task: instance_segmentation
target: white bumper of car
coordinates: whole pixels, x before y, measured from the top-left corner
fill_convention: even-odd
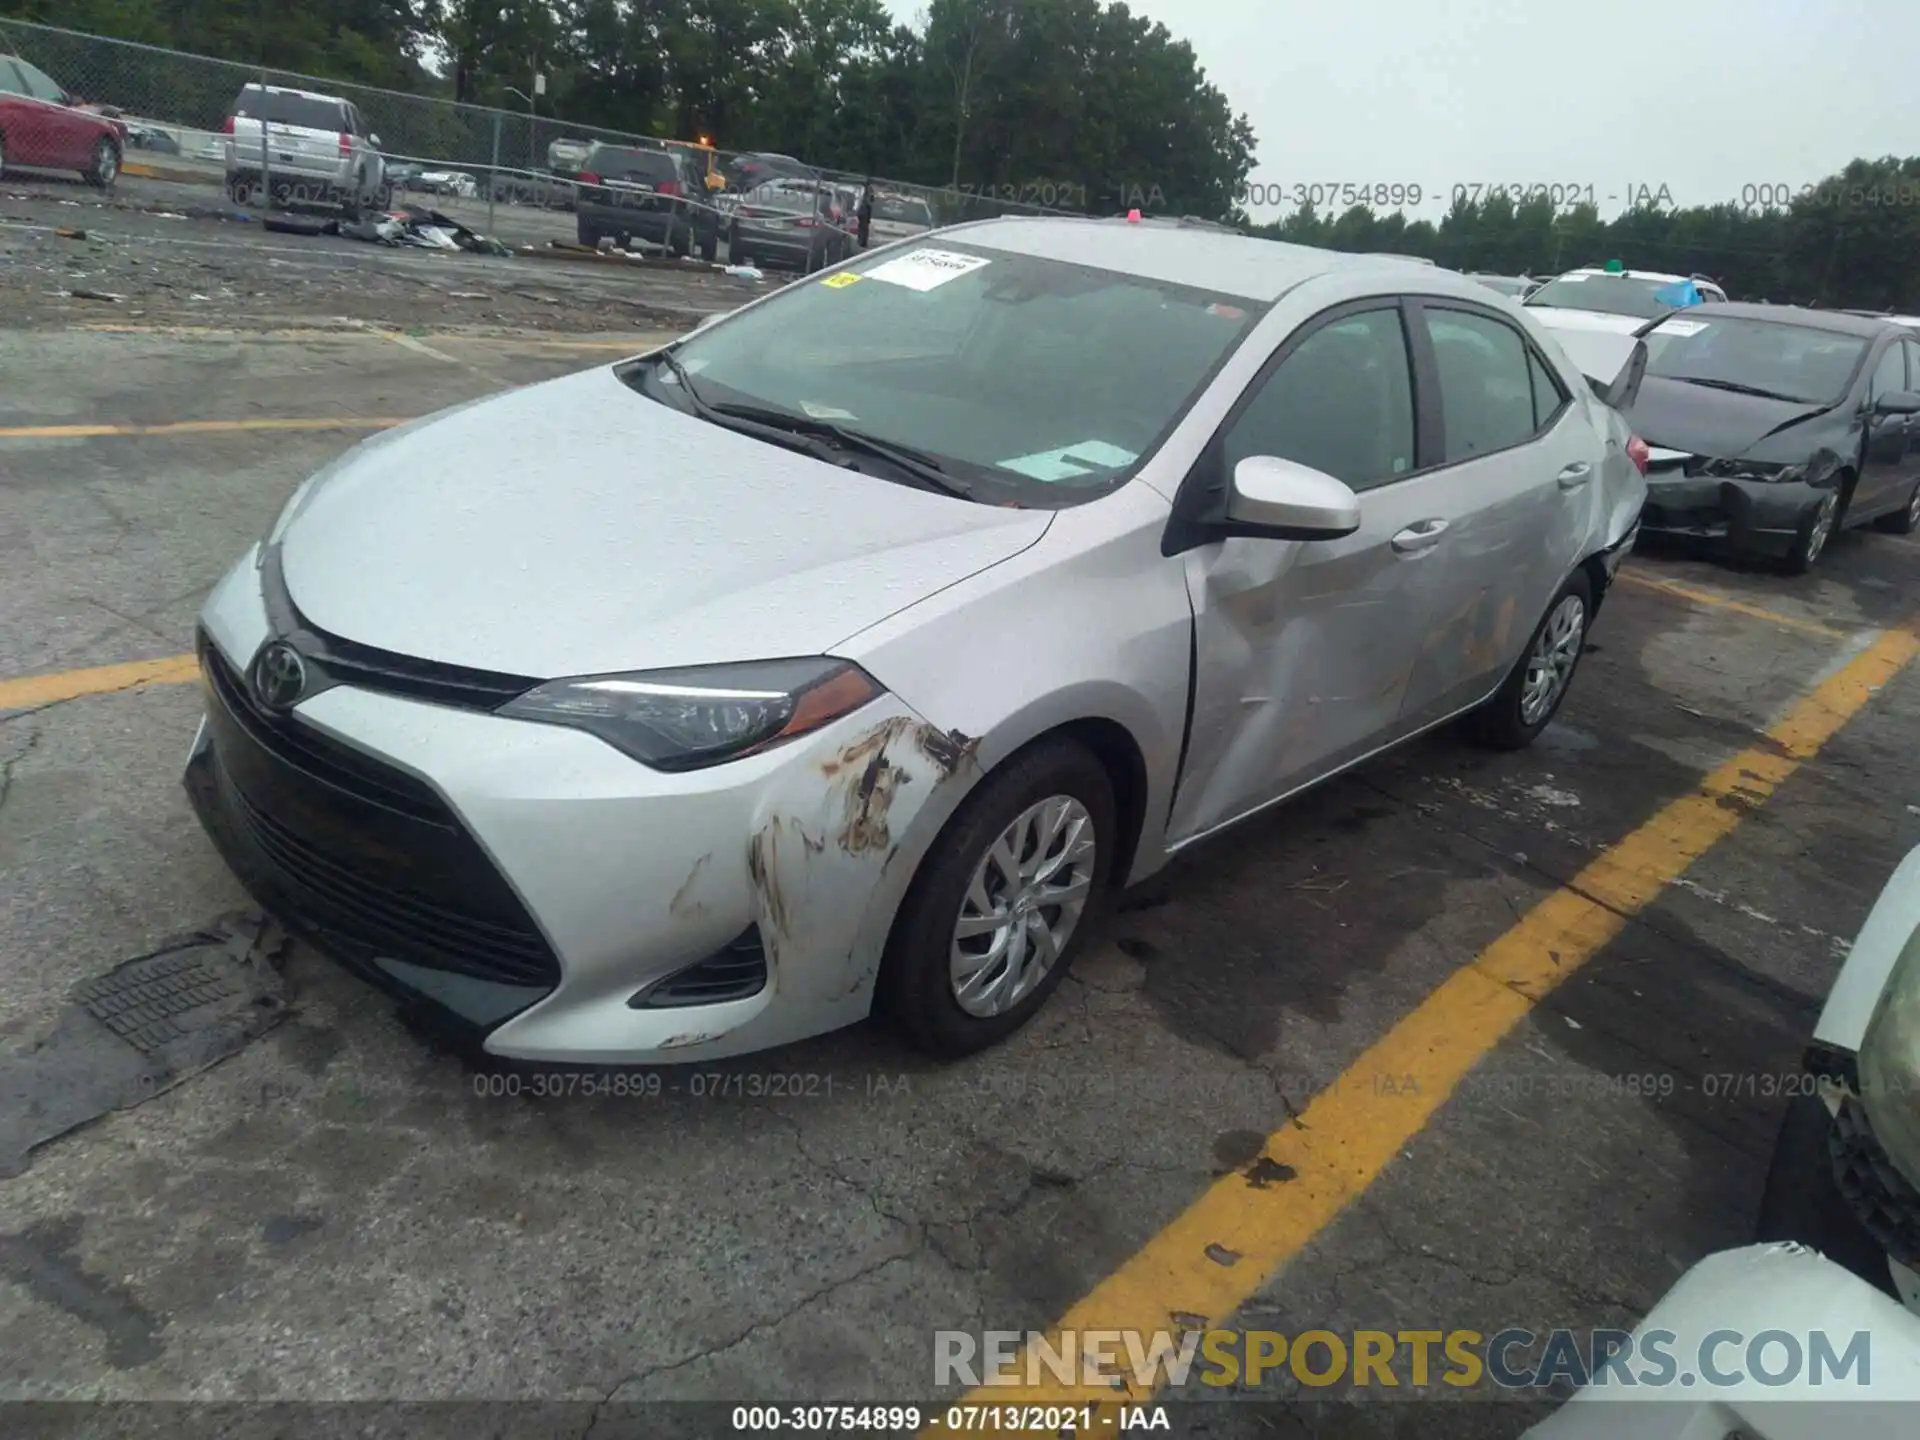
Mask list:
[[[978,772],[975,757],[890,694],[800,741],[708,769],[676,774],[651,770],[584,732],[342,686],[320,692],[295,708],[300,721],[425,781],[439,793],[510,886],[559,957],[558,988],[485,1034],[487,1051],[516,1059],[595,1064],[687,1063],[736,1056],[836,1029],[866,1016],[891,920],[920,857]],[[636,991],[724,948],[749,926],[758,926],[767,955],[767,983],[752,997],[715,1004],[654,1009],[628,1006]],[[200,618],[218,649],[242,672],[269,632],[251,553],[214,589]],[[383,963],[381,968],[430,1000],[453,992],[435,973]]]
[[[1920,925],[1920,847],[1911,850],[1886,883],[1857,936],[1827,998],[1814,1034],[1814,1044],[1857,1055],[1868,1025],[1902,951]]]
[[[1810,1250],[1795,1245],[1758,1245],[1711,1255],[1687,1271],[1633,1332],[1636,1349],[1655,1336],[1679,1364],[1671,1382],[1660,1385],[1589,1384],[1546,1421],[1526,1432],[1525,1440],[1714,1440],[1906,1440],[1915,1434],[1920,1407],[1920,1320],[1881,1292]],[[1862,1331],[1870,1338],[1859,1363],[1828,1367],[1816,1378],[1809,1336],[1825,1335],[1834,1354],[1844,1357]],[[1792,1340],[1804,1363],[1788,1366],[1788,1340],[1768,1340],[1764,1361],[1756,1368],[1749,1360],[1749,1346],[1771,1331]],[[1704,1355],[1713,1359],[1713,1377],[1695,1362]]]

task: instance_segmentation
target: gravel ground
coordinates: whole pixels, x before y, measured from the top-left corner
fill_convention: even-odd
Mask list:
[[[106,196],[83,186],[9,173],[0,184],[0,309],[12,329],[120,323],[210,325],[231,329],[270,329],[331,319],[398,327],[490,327],[574,333],[688,327],[707,315],[731,309],[782,283],[781,277],[742,280],[690,263],[684,269],[389,248],[327,236],[284,235],[264,230],[258,216],[234,210],[209,188],[129,179]],[[499,206],[501,239],[516,245],[552,238],[552,217]],[[485,206],[466,203],[456,215],[470,226],[485,224]],[[538,219],[542,233],[518,234]]]

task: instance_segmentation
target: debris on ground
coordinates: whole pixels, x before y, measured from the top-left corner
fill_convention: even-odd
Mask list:
[[[88,239],[88,233],[85,229],[65,228],[55,228],[54,233],[57,238],[83,241]]]
[[[122,303],[126,297],[119,294],[87,288],[73,288],[60,292],[64,297],[112,303]]]
[[[758,280],[764,279],[764,273],[757,267],[750,265],[728,265],[723,273],[731,277]]]

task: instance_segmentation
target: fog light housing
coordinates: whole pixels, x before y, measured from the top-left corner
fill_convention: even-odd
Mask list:
[[[757,926],[751,926],[721,950],[646,987],[628,1000],[629,1008],[676,1008],[716,1004],[750,998],[765,989],[769,969],[764,944]]]

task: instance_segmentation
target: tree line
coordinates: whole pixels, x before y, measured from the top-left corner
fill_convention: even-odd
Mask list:
[[[1738,200],[1686,208],[1644,199],[1609,221],[1592,204],[1554,205],[1552,196],[1457,195],[1438,223],[1356,205],[1333,217],[1303,206],[1278,221],[1251,228],[1269,238],[1343,251],[1404,253],[1467,272],[1544,276],[1617,258],[1630,268],[1709,276],[1735,299],[1920,313],[1920,156],[1853,161],[1836,174],[1804,187],[1759,186]]]
[[[777,150],[822,166],[1013,199],[1078,209],[1110,206],[1114,175],[1155,174],[1166,202],[1184,213],[1225,215],[1243,192],[1254,154],[1254,130],[1206,75],[1189,45],[1125,5],[1097,0],[931,0],[918,26],[896,25],[880,0],[298,0],[0,0],[0,14],[285,71],[526,112],[537,72],[546,91],[532,100],[539,116],[583,126],[688,139],[705,136],[724,150]]]

